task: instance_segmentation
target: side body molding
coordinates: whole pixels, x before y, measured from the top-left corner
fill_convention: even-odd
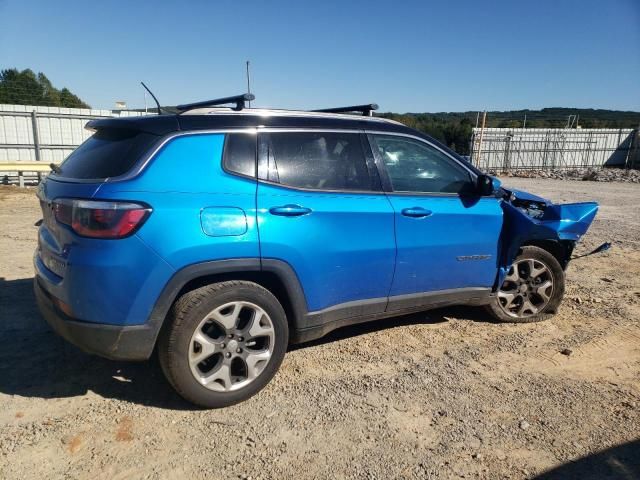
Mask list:
[[[344,326],[455,304],[480,305],[487,303],[491,292],[491,288],[464,288],[390,297],[379,298],[341,304],[319,311],[309,311],[302,285],[292,267],[282,260],[265,258],[240,258],[206,262],[191,265],[179,270],[166,285],[154,307],[146,325],[153,340],[149,345],[146,357],[150,356],[169,309],[183,288],[190,282],[199,278],[214,275],[268,272],[276,276],[285,289],[289,302],[291,319],[290,343],[306,342],[322,337],[334,329]]]

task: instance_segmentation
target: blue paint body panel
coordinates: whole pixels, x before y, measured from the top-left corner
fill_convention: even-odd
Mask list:
[[[71,306],[75,318],[82,321],[105,324],[138,325],[146,322],[163,289],[177,270],[191,264],[219,259],[246,257],[259,258],[259,244],[255,220],[255,201],[256,181],[230,175],[222,170],[221,163],[224,135],[202,134],[175,138],[162,148],[145,171],[137,177],[126,181],[99,184],[67,183],[48,179],[42,183],[42,197],[48,201],[63,197],[137,201],[150,205],[153,210],[143,227],[133,236],[116,240],[91,239],[78,236],[68,227],[61,225],[41,226],[39,236],[40,248],[66,265],[63,277],[58,276],[45,267],[38,255],[34,260],[36,272],[48,292]],[[209,236],[203,230],[200,213],[210,205],[233,206],[234,211],[246,212],[245,233],[240,235],[236,226],[233,236]],[[228,207],[222,211],[228,220]],[[191,171],[198,171],[201,175],[190,175]]]
[[[598,211],[598,204],[594,202],[586,202],[582,203],[551,205],[545,210],[545,214],[539,223],[557,232],[558,238],[562,240],[571,240],[578,241],[587,231]]]
[[[387,197],[383,194],[318,192],[297,190],[261,182],[258,187],[258,219],[262,256],[286,261],[295,271],[303,287],[309,311],[316,311],[339,304],[357,300],[386,298],[392,281],[395,259],[395,245],[393,211]],[[268,212],[272,208],[292,204],[311,209],[311,213],[299,216],[278,216]]]
[[[136,325],[145,323],[151,313],[154,303],[166,283],[175,271],[139,238],[135,235],[118,241],[93,239],[71,240],[69,244],[64,241],[66,252],[59,258],[67,264],[63,277],[57,277],[44,266],[40,257],[36,256],[34,260],[36,272],[45,282],[47,291],[70,306],[75,318],[88,322],[119,325]],[[40,248],[48,248],[43,232],[39,237]]]
[[[256,180],[231,175],[224,171],[221,165],[224,134],[200,134],[178,137],[166,144],[142,175],[130,181],[123,182],[105,183],[99,191],[99,196],[103,198],[130,200],[141,200],[152,206],[154,211],[137,235],[176,270],[192,264],[215,260],[239,258],[260,258],[259,240],[256,225],[255,202]],[[202,209],[210,206],[232,207],[244,211],[247,231],[243,234],[211,236],[204,232],[201,217]],[[199,172],[195,176],[189,172]]]
[[[38,237],[38,249],[43,252],[34,256],[35,270],[48,292],[69,305],[77,318],[84,321],[107,324],[129,325],[145,323],[153,306],[149,299],[156,299],[165,283],[175,271],[136,235],[115,241],[79,237],[68,227],[55,222],[40,226]],[[92,198],[100,185],[56,182],[49,179],[41,184],[39,196],[47,200],[62,198]],[[43,258],[53,259],[63,270],[55,273],[43,265]]]
[[[289,188],[228,173],[221,166],[225,137],[223,133],[197,133],[171,138],[137,176],[116,181],[90,182],[67,182],[48,177],[41,185],[39,195],[45,204],[59,198],[76,198],[144,202],[153,211],[136,234],[117,240],[92,239],[78,236],[67,226],[46,221],[39,229],[39,250],[33,259],[39,282],[47,292],[69,305],[77,321],[126,326],[146,323],[163,290],[175,273],[186,267],[217,260],[242,259],[276,259],[289,265],[299,280],[308,312],[318,311],[351,302],[374,300],[368,313],[383,313],[389,296],[463,288],[493,286],[519,246],[527,240],[540,238],[575,241],[587,230],[597,211],[597,204],[554,205],[547,202],[544,218],[533,219],[505,200],[492,197],[463,198],[455,195],[402,195],[382,193],[324,192]],[[407,216],[401,212],[416,209],[430,210],[430,216]],[[536,201],[539,197],[518,194],[521,198]]]
[[[495,280],[498,263],[498,240],[502,226],[502,212],[499,199],[489,197],[464,199],[455,195],[437,196],[390,195],[389,197],[395,211],[397,256],[394,280],[390,292],[390,296],[469,287],[491,287]],[[414,218],[403,215],[402,209],[421,207],[432,212],[428,217]]]
[[[547,205],[552,203],[548,201],[548,200],[544,198],[531,193],[520,190],[512,189],[505,190],[514,197],[520,200],[539,202]]]

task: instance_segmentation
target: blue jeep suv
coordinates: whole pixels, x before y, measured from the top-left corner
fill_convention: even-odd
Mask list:
[[[86,127],[95,132],[41,183],[37,192],[43,213],[34,260],[36,300],[43,315],[57,333],[85,351],[113,359],[146,360],[156,349],[167,380],[185,399],[205,407],[223,407],[246,399],[264,387],[278,370],[289,344],[312,340],[345,325],[455,304],[484,306],[499,321],[524,322],[543,320],[557,311],[564,292],[564,272],[577,240],[586,232],[598,209],[595,203],[557,205],[531,194],[507,189],[438,142],[397,122],[371,116],[372,105],[309,112],[244,108],[247,95],[231,98],[236,105],[227,109],[214,101],[176,107],[179,113],[90,121]]]

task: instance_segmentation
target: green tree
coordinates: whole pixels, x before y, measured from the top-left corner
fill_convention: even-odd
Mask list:
[[[56,106],[61,105],[60,91],[56,90],[47,77],[42,73],[38,73],[38,83],[43,87],[43,93],[44,105],[52,106]]]
[[[59,90],[55,88],[47,77],[41,72],[36,75],[32,70],[28,69],[20,71],[14,68],[0,71],[0,104],[13,104],[43,106],[50,106],[80,108],[89,108],[91,107],[66,88]]]
[[[90,107],[86,104],[78,97],[74,94],[70,92],[67,88],[63,88],[60,92],[60,98],[61,106],[67,107],[78,108],[88,108]]]

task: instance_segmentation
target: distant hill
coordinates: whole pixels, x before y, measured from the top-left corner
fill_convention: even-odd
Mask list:
[[[555,107],[536,110],[493,111],[487,112],[487,118],[486,127],[511,128],[521,128],[526,114],[526,128],[563,128],[567,126],[569,115],[577,116],[572,126],[578,125],[584,128],[638,128],[640,124],[640,112],[597,109],[580,109]],[[476,123],[478,112],[459,112],[415,113],[398,114],[389,112],[378,114],[378,116],[393,119],[424,132],[441,141],[463,155],[468,154],[472,130]]]

